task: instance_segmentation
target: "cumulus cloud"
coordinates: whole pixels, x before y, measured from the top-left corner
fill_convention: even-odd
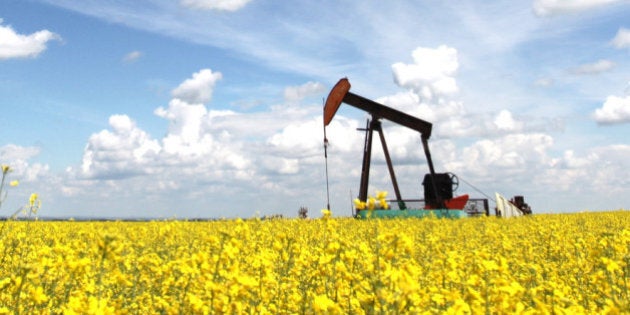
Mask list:
[[[534,0],[533,5],[534,12],[539,16],[545,16],[564,13],[575,12],[581,11],[589,9],[596,7],[618,2],[620,0]]]
[[[431,48],[418,47],[412,52],[413,64],[396,63],[392,65],[395,83],[402,87],[412,89],[424,98],[429,100],[437,96],[444,96],[452,94],[459,91],[454,76],[459,66],[456,49],[442,45],[435,49]]]
[[[12,176],[22,181],[31,182],[35,182],[41,178],[49,175],[49,166],[46,164],[36,163],[32,163],[29,161],[39,155],[41,150],[37,147],[26,147],[13,144],[8,144],[0,147],[0,161],[4,164],[9,165],[13,171]]]
[[[206,108],[203,104],[191,104],[184,102],[179,99],[172,99],[167,109],[160,107],[153,112],[158,116],[166,119],[170,121],[169,128],[169,138],[165,139],[168,144],[174,144],[171,140],[177,138],[181,144],[193,144],[198,143],[202,135],[202,132],[207,119],[208,112]],[[180,147],[169,147],[168,150],[176,152]]]
[[[434,124],[434,132],[438,137],[455,138],[464,138],[477,137],[494,138],[503,136],[508,134],[531,133],[542,133],[562,131],[565,127],[562,119],[550,117],[536,117],[515,115],[509,110],[504,109],[497,112],[485,113],[474,113],[450,117]]]
[[[434,103],[423,102],[420,97],[413,92],[409,91],[385,97],[379,98],[377,101],[429,122],[433,124],[433,137],[457,138],[478,136],[491,137],[496,137],[511,133],[542,131],[546,128],[552,127],[548,121],[525,120],[514,116],[509,110],[501,110],[496,113],[470,113],[465,107],[463,102],[453,101],[445,101]]]
[[[580,156],[573,150],[566,150],[561,157],[552,159],[547,168],[542,170],[534,179],[542,185],[549,187],[554,187],[557,191],[585,192],[605,196],[613,196],[619,193],[623,193],[624,189],[630,182],[628,171],[630,168],[630,160],[626,157],[630,156],[630,146],[617,144],[607,146],[591,148],[587,150],[584,154]],[[588,183],[588,185],[583,185],[583,183]]]
[[[300,170],[300,166],[299,159],[295,158],[285,158],[280,156],[273,158],[266,158],[262,159],[262,166],[273,173],[287,175],[293,174],[297,174]]]
[[[269,138],[268,143],[273,146],[289,151],[296,152],[290,155],[309,153],[318,152],[321,146],[323,139],[321,133],[312,132],[323,128],[323,123],[322,119],[314,119],[306,123],[300,122],[293,123],[284,127],[281,132],[275,134]]]
[[[618,31],[615,37],[613,38],[612,43],[615,47],[620,49],[622,48],[626,48],[630,47],[630,30],[622,27]]]
[[[236,199],[251,198],[256,201],[248,213],[234,213],[243,216],[251,215],[256,210],[267,210],[277,204],[277,198],[302,196],[306,199],[317,200],[317,190],[313,191],[312,186],[324,179],[320,167],[323,160],[323,126],[321,114],[321,104],[305,105],[286,104],[271,106],[270,112],[240,113],[227,110],[211,110],[199,102],[199,95],[209,95],[213,86],[201,70],[173,90],[173,97],[167,106],[157,108],[153,113],[168,122],[168,130],[163,137],[155,139],[139,127],[135,121],[126,115],[112,115],[107,129],[91,136],[85,149],[80,167],[68,169],[67,176],[76,179],[60,188],[64,195],[94,195],[95,199],[114,196],[118,199],[140,195],[160,201],[163,195],[179,194],[178,200],[187,199],[186,203],[205,204],[211,201],[213,206],[227,207]],[[362,136],[356,131],[357,123],[340,115],[329,127],[329,135],[333,137],[330,148],[343,167],[349,168],[342,157],[348,150],[360,148]],[[296,88],[301,96],[321,88],[321,83],[307,83]],[[310,185],[304,185],[304,178],[308,178]],[[200,210],[186,210],[187,214]],[[260,129],[251,127],[260,124]],[[208,216],[211,212],[199,215]]]
[[[129,63],[137,61],[141,56],[142,58],[143,53],[139,51],[131,51],[124,56],[123,59],[124,62]]]
[[[533,132],[542,132],[556,126],[540,119],[526,119],[515,117],[510,111],[505,109],[492,113],[472,113],[467,110],[463,102],[440,97],[457,91],[457,86],[455,80],[456,71],[459,63],[456,50],[445,46],[441,46],[436,49],[419,48],[414,51],[415,64],[407,65],[400,63],[395,64],[392,68],[396,82],[403,87],[409,88],[409,90],[392,95],[379,98],[377,101],[432,123],[434,138],[450,138],[483,137],[495,138],[510,134]],[[443,90],[444,86],[450,86]],[[409,143],[406,148],[410,148]],[[453,84],[444,84],[448,82]]]
[[[213,73],[208,69],[203,69],[182,83],[172,91],[173,97],[167,107],[159,107],[153,112],[158,116],[168,121],[168,133],[161,139],[154,139],[137,125],[131,118],[125,115],[112,115],[109,120],[110,128],[92,135],[85,148],[79,176],[85,178],[108,179],[123,179],[143,175],[159,176],[173,175],[173,173],[190,174],[206,172],[225,175],[231,170],[234,177],[249,177],[247,168],[251,163],[239,150],[239,144],[233,144],[228,130],[214,129],[212,125],[215,121],[234,114],[230,112],[209,111],[203,103],[210,100],[214,83],[221,77],[221,73]],[[164,187],[172,187],[163,181],[157,181]]]
[[[410,91],[412,90],[391,95],[379,98],[376,101],[427,121],[434,122],[445,120],[455,116],[458,117],[465,115],[466,111],[462,102],[455,101],[437,100],[437,102],[426,102],[423,98],[417,91]]]
[[[630,122],[630,96],[623,97],[613,96],[609,96],[604,103],[602,107],[595,110],[594,114],[594,118],[598,124],[603,125],[613,124],[626,123]]]
[[[507,131],[518,131],[522,130],[523,123],[515,120],[512,115],[510,111],[506,110],[501,110],[493,121],[498,130]]]
[[[0,19],[0,60],[4,59],[36,57],[41,53],[47,49],[47,43],[52,40],[61,40],[60,36],[47,30],[43,30],[27,35],[18,34],[11,26],[2,26],[3,19]]]
[[[626,187],[630,182],[630,161],[626,158],[630,152],[630,145],[611,145],[602,147],[571,149],[561,152],[559,156],[553,153],[555,145],[553,137],[543,133],[529,133],[527,134],[512,134],[493,139],[483,139],[468,145],[460,144],[450,149],[454,154],[449,155],[439,150],[434,150],[434,156],[445,160],[444,168],[455,173],[467,181],[460,189],[461,194],[468,190],[474,197],[479,196],[479,191],[471,192],[468,182],[472,183],[487,193],[494,191],[510,194],[523,194],[538,211],[576,211],[575,202],[595,206],[591,196],[612,196],[627,191]],[[547,202],[550,196],[559,199],[571,199],[571,203],[558,200],[551,209]],[[624,200],[612,204],[623,206]]]
[[[109,119],[109,124],[112,130],[104,130],[91,136],[85,149],[81,169],[82,175],[88,178],[123,178],[138,175],[150,171],[146,166],[155,161],[157,156],[161,150],[160,145],[145,132],[136,126],[138,125],[126,115],[112,115]]]
[[[8,144],[0,147],[0,156],[3,161],[26,160],[38,155],[40,153],[40,149],[36,147],[25,147],[12,144]]]
[[[313,82],[311,81],[299,86],[293,86],[285,88],[284,97],[285,101],[290,102],[296,102],[301,100],[308,96],[315,95],[320,95],[325,92],[325,88],[322,83],[317,82]]]
[[[446,166],[449,170],[469,174],[476,176],[488,176],[493,171],[499,168],[504,175],[514,175],[520,173],[528,173],[530,165],[540,165],[549,163],[550,158],[547,154],[547,150],[553,145],[553,138],[549,135],[538,133],[532,133],[530,134],[514,134],[506,135],[500,138],[479,140],[468,146],[461,149],[461,155],[463,158],[448,162]]]
[[[217,81],[222,78],[222,74],[219,72],[214,72],[210,69],[203,69],[198,72],[193,74],[192,78],[187,79],[176,88],[172,92],[173,97],[189,104],[203,104],[209,102],[211,99],[214,87]]]
[[[251,0],[180,0],[180,4],[185,7],[193,9],[213,10],[226,11],[236,11],[246,6]]]
[[[615,67],[615,63],[609,60],[602,59],[593,63],[581,65],[571,70],[572,74],[583,75],[590,75],[597,74],[611,70]]]

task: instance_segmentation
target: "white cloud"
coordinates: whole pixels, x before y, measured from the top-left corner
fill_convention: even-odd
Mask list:
[[[299,173],[300,169],[299,164],[299,159],[295,158],[272,157],[274,158],[266,158],[262,159],[263,167],[269,170],[278,174],[282,174],[286,175]]]
[[[611,70],[615,67],[615,63],[609,60],[601,59],[596,62],[588,64],[584,64],[577,67],[571,70],[572,73],[579,75],[590,75],[597,74]]]
[[[223,120],[236,114],[231,112],[221,111],[209,111],[201,102],[209,101],[215,81],[220,77],[220,73],[212,73],[208,68],[195,73],[172,91],[174,97],[166,108],[162,107],[157,108],[154,113],[169,122],[167,134],[160,140],[154,139],[126,115],[112,115],[109,120],[111,130],[104,130],[91,136],[84,151],[80,177],[103,179],[123,179],[141,175],[163,177],[176,174],[214,174],[214,176],[231,176],[236,179],[241,178],[249,178],[252,174],[248,169],[252,163],[241,150],[241,142],[233,141],[229,130],[213,128],[213,123],[218,120]],[[154,184],[158,187],[171,187],[172,185],[156,179]]]
[[[424,98],[430,100],[435,97],[449,95],[459,91],[454,76],[459,66],[456,49],[442,45],[435,49],[429,48],[419,47],[414,50],[412,54],[414,64],[395,63],[391,66],[394,74],[394,80],[399,86],[412,89]]]
[[[123,178],[151,172],[145,167],[155,160],[161,149],[157,141],[153,139],[145,132],[137,127],[134,121],[125,115],[112,115],[109,119],[109,123],[113,131],[105,130],[91,136],[85,148],[81,168],[81,176],[88,178]]]
[[[378,98],[376,101],[404,112],[429,122],[435,122],[444,120],[454,116],[458,117],[466,114],[466,111],[462,102],[439,99],[434,102],[427,102],[415,91],[406,91],[389,96]]]
[[[290,102],[296,102],[301,100],[308,96],[315,95],[320,95],[325,92],[325,88],[322,84],[318,82],[313,82],[311,81],[299,86],[286,87],[284,93],[284,97],[285,101]]]
[[[514,133],[540,131],[544,129],[535,124],[540,122],[532,121],[530,125],[521,119],[515,118],[509,110],[502,109],[497,113],[472,114],[468,111],[462,102],[454,101],[440,101],[435,104],[426,103],[421,101],[419,96],[412,91],[408,91],[390,96],[380,98],[376,100],[381,103],[427,121],[433,124],[433,133],[434,137],[453,137],[457,138],[477,136],[494,137],[501,136],[510,133]]]
[[[193,78],[187,79],[176,88],[172,92],[173,97],[189,104],[203,104],[209,102],[211,99],[214,86],[218,80],[222,79],[222,75],[219,71],[213,73],[211,69],[203,69],[198,72],[193,74]]]
[[[39,155],[41,150],[37,147],[26,147],[13,144],[8,144],[0,147],[0,163],[10,166],[13,171],[11,176],[21,181],[28,182],[35,182],[40,179],[49,175],[49,166],[46,164],[28,162],[32,159]]]
[[[36,147],[24,147],[12,144],[8,144],[0,147],[0,157],[2,161],[25,160],[27,160],[33,157],[38,155],[40,153],[40,149]]]
[[[410,90],[411,91],[400,92],[393,95],[386,96],[376,99],[375,101],[384,105],[392,107],[420,118],[426,120],[432,121],[436,119],[437,114],[434,112],[433,108],[425,108],[422,110],[422,114],[419,113],[420,109],[419,109],[422,105],[429,106],[425,103],[422,103],[421,98],[415,92]]]
[[[281,106],[273,106],[270,113],[243,113],[209,110],[202,104],[188,103],[175,96],[166,107],[157,108],[154,114],[168,121],[168,132],[160,139],[154,139],[138,127],[134,121],[125,115],[113,115],[110,119],[110,127],[90,137],[84,153],[82,166],[77,170],[69,169],[66,176],[77,179],[60,188],[65,196],[81,195],[85,198],[111,198],[115,193],[117,201],[138,194],[161,201],[164,195],[178,194],[180,199],[200,200],[200,205],[211,201],[213,207],[225,207],[232,201],[255,196],[256,200],[249,212],[238,212],[233,215],[250,216],[255,209],[269,211],[269,207],[277,205],[277,198],[304,196],[306,200],[316,198],[317,190],[313,196],[312,185],[324,179],[318,168],[322,165],[323,127],[320,104],[310,106],[285,104]],[[332,141],[331,152],[336,152],[338,158],[351,149],[356,149],[361,142],[361,135],[356,130],[357,124],[340,115],[329,127],[329,134],[336,138]],[[213,89],[211,84],[191,85],[204,89]],[[189,88],[189,93],[195,95],[207,93]],[[308,178],[312,186],[304,187],[304,178]],[[212,216],[214,212],[207,212],[199,216]],[[319,86],[319,84],[307,84],[304,86]],[[356,139],[355,143],[349,143],[350,139]],[[260,129],[251,127],[260,124]],[[350,132],[356,137],[348,137]],[[208,209],[215,212],[221,209]]]
[[[135,50],[137,51],[132,51],[127,54],[123,57],[123,61],[129,63],[137,61],[143,54],[142,52]]]
[[[541,132],[550,128],[548,121],[542,121],[534,119],[526,120],[514,117],[511,111],[502,109],[497,112],[483,113],[472,113],[466,109],[463,102],[446,99],[438,96],[445,95],[443,90],[432,87],[446,77],[453,83],[452,88],[448,91],[453,92],[457,89],[454,76],[459,64],[456,50],[445,46],[441,46],[437,49],[429,49],[419,48],[414,51],[414,59],[422,60],[429,65],[421,66],[419,61],[413,65],[405,65],[398,63],[393,66],[394,77],[401,86],[411,88],[410,90],[377,99],[377,101],[429,122],[433,124],[433,132],[434,138],[446,138],[487,137],[492,138],[501,137],[507,134],[516,134],[526,132]],[[405,147],[410,150],[412,143],[406,143]],[[422,69],[431,69],[428,72]],[[429,95],[436,96],[428,98]],[[432,91],[426,94],[427,90]]]
[[[493,121],[498,130],[505,131],[513,131],[518,130],[518,131],[522,130],[523,122],[518,122],[513,118],[511,113],[507,110],[503,110],[499,112],[499,113]]]
[[[553,146],[553,138],[549,135],[537,133],[531,134],[511,134],[492,140],[488,139],[480,140],[467,147],[461,148],[461,157],[453,161],[447,163],[447,169],[455,172],[478,176],[489,176],[494,171],[498,171],[505,176],[519,174],[523,174],[529,172],[532,165],[540,165],[548,163],[550,159],[545,152]]]
[[[227,11],[236,11],[246,6],[251,0],[180,0],[180,4],[186,7],[194,9],[214,10]]]
[[[623,192],[625,187],[630,183],[630,160],[626,157],[630,156],[630,146],[626,145],[611,145],[607,146],[590,148],[583,156],[579,156],[572,150],[565,151],[562,157],[553,159],[547,168],[543,170],[534,179],[545,187],[553,187],[558,191],[567,191],[576,192],[580,194],[586,193],[587,195],[612,196]],[[588,182],[588,186],[583,184]]]
[[[581,11],[589,9],[596,7],[618,2],[620,0],[534,0],[533,5],[534,12],[539,16],[545,16],[564,13],[575,12]]]
[[[626,123],[630,122],[630,96],[623,97],[613,96],[609,96],[604,103],[602,107],[595,110],[594,114],[594,118],[598,124],[606,125],[607,124],[611,124]]]
[[[160,107],[155,110],[155,114],[170,121],[169,128],[169,139],[176,138],[180,140],[182,144],[192,144],[197,143],[202,136],[203,129],[206,122],[208,112],[206,108],[203,104],[189,104],[176,98],[171,100],[167,109]],[[168,147],[167,151],[176,151],[180,148],[172,148]]]
[[[486,137],[491,139],[504,136],[508,134],[535,133],[554,131],[562,129],[562,125],[553,120],[538,118],[537,119],[514,116],[511,111],[503,109],[498,112],[478,114],[469,114],[455,115],[437,123],[434,127],[437,135],[444,137],[453,138]]]
[[[314,119],[308,122],[298,122],[290,124],[284,127],[280,133],[275,134],[269,138],[268,143],[271,145],[282,149],[293,156],[297,155],[312,154],[319,151],[323,142],[323,132],[317,132],[317,130],[323,130],[323,121],[320,119]]]
[[[40,153],[41,149],[37,147],[9,144],[0,146],[0,164],[9,166],[12,170],[6,179],[5,186],[10,181],[16,180],[20,183],[17,187],[6,187],[1,197],[0,216],[4,216],[9,215],[22,207],[26,204],[31,193],[39,193],[40,199],[44,199],[44,210],[48,204],[48,195],[52,190],[55,195],[60,182],[60,178],[51,173],[49,165],[33,161]]]
[[[627,156],[630,156],[630,145],[619,144],[600,147],[596,147],[590,150],[592,155],[597,157],[589,169],[594,175],[588,177],[593,179],[593,190],[602,195],[607,196],[613,196],[625,193],[627,188],[630,183],[630,161]],[[587,182],[588,178],[583,181]]]
[[[620,49],[622,48],[626,48],[630,47],[630,30],[622,27],[618,31],[615,37],[613,38],[612,43],[615,47]]]
[[[22,35],[17,33],[9,26],[0,25],[0,60],[4,59],[17,58],[37,57],[41,53],[46,50],[47,46],[45,45],[52,40],[61,40],[60,36],[47,30],[38,31],[29,35]],[[3,22],[1,19],[0,24]]]

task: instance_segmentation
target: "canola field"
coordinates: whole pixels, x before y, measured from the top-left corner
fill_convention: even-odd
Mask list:
[[[348,218],[257,220],[231,220],[207,222],[166,221],[144,222],[0,222],[0,314],[425,314],[596,314],[630,313],[630,211],[621,211],[544,215],[507,219],[488,217],[453,220],[429,218],[422,219],[358,220]]]

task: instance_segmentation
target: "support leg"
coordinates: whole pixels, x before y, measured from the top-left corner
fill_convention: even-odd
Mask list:
[[[366,134],[364,146],[363,162],[362,166],[362,170],[359,194],[358,199],[366,203],[368,194],[369,175],[371,159],[372,142],[372,138],[373,134],[372,126],[369,120],[368,120],[366,128]]]
[[[392,182],[397,202],[400,210],[405,210],[406,206],[401,196],[396,177],[394,171],[391,159],[389,154],[387,145],[384,136],[380,122],[374,127],[378,131],[383,150],[386,161]]]

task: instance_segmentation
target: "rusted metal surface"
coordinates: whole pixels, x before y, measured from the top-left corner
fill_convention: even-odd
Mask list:
[[[405,113],[389,107],[355,94],[351,92],[347,92],[343,98],[343,102],[363,110],[371,114],[376,119],[384,118],[390,121],[417,131],[421,133],[422,138],[430,139],[432,129],[432,124],[428,122]]]
[[[351,86],[347,78],[341,78],[338,82],[333,88],[330,92],[326,100],[324,108],[324,125],[327,126],[332,120],[334,116],[341,104],[345,96],[348,92]]]

